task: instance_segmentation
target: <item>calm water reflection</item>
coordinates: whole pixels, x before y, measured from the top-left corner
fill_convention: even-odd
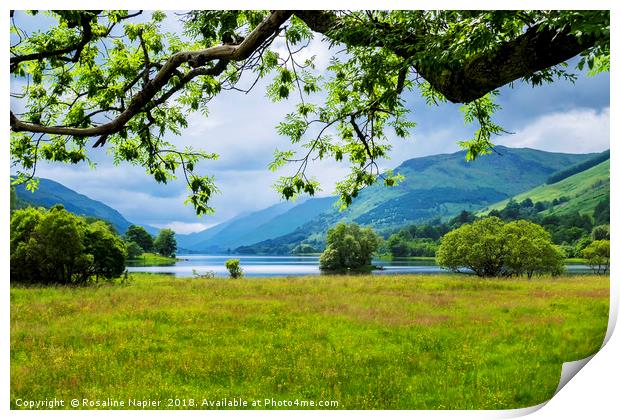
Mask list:
[[[201,274],[213,271],[217,277],[228,277],[228,272],[225,267],[225,261],[229,259],[238,259],[246,277],[254,277],[316,275],[321,274],[318,265],[318,257],[310,256],[306,257],[286,256],[236,256],[226,255],[222,256],[208,255],[180,255],[181,260],[172,265],[162,266],[131,266],[127,268],[129,272],[163,273],[174,275],[178,277],[192,277],[195,271]],[[419,273],[423,274],[446,273],[447,271],[435,265],[433,261],[423,260],[374,260],[373,264],[383,267],[383,269],[373,271],[374,274],[388,274]],[[567,265],[567,271],[571,273],[589,272],[589,267],[582,265]]]

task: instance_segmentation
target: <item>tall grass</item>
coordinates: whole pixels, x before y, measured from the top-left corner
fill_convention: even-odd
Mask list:
[[[11,405],[16,409],[16,398],[40,400],[50,398],[129,399],[210,398],[338,400],[340,409],[497,409],[530,406],[550,399],[558,383],[562,362],[583,358],[597,351],[605,334],[608,319],[609,277],[577,276],[531,280],[481,280],[451,275],[337,276],[225,280],[182,279],[147,274],[134,276],[132,285],[91,288],[44,287],[11,289]]]

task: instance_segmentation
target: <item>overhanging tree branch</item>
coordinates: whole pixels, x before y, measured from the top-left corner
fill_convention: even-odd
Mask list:
[[[43,133],[57,135],[66,135],[88,137],[109,135],[119,132],[131,118],[140,112],[161,90],[165,86],[181,65],[186,63],[195,68],[200,67],[213,60],[220,60],[221,64],[230,61],[242,61],[246,59],[270,37],[291,15],[291,11],[274,11],[262,22],[238,45],[220,45],[197,51],[184,51],[175,54],[167,60],[153,78],[146,83],[141,89],[131,100],[124,111],[118,115],[111,121],[102,125],[84,128],[53,126],[49,126],[21,121],[11,110],[10,115],[10,125],[13,132],[25,131],[35,133]],[[189,75],[193,77],[206,73],[201,71],[190,71]],[[224,71],[225,66],[217,65],[212,68],[219,70],[218,74]]]
[[[80,15],[79,24],[82,29],[79,39],[74,43],[62,48],[29,54],[14,56],[10,58],[10,70],[11,72],[15,71],[20,63],[30,61],[62,56],[66,54],[73,53],[73,57],[65,59],[75,62],[77,62],[84,47],[93,39],[92,24],[93,21],[101,11],[90,11]]]
[[[421,38],[408,30],[372,20],[366,24],[375,25],[377,32],[386,36],[371,35],[367,36],[343,37],[335,29],[344,23],[342,18],[332,11],[274,11],[238,45],[221,45],[198,51],[184,51],[173,55],[131,100],[125,109],[110,122],[96,126],[84,128],[57,126],[48,126],[23,121],[11,112],[10,117],[11,129],[16,132],[23,131],[58,135],[97,136],[114,134],[121,130],[127,122],[155,97],[185,62],[196,69],[217,58],[222,63],[245,60],[287,20],[293,13],[313,30],[336,42],[343,42],[349,45],[387,47],[405,59],[416,53]],[[471,57],[457,66],[428,68],[423,65],[412,66],[434,89],[454,103],[468,103],[499,87],[541,70],[558,64],[590,48],[594,43],[593,39],[578,39],[567,31],[563,32],[533,26],[520,36],[506,42],[496,49]],[[11,69],[20,62],[65,54],[74,51],[74,60],[91,38],[90,24],[96,13],[81,18],[84,37],[77,44],[58,50],[26,56],[11,57]],[[194,77],[203,74],[217,75],[225,70],[225,66],[217,65],[212,68],[220,72],[205,69],[188,72],[183,78],[180,86],[163,95],[156,103],[160,104]],[[386,45],[382,40],[397,33],[403,41],[397,46]],[[399,79],[399,92],[404,81],[401,72]],[[145,69],[141,77],[146,77],[150,69]]]
[[[388,155],[392,139],[390,133],[405,139],[415,124],[407,118],[410,112],[401,93],[416,86],[429,102],[444,99],[465,103],[464,121],[481,123],[474,140],[459,142],[472,158],[493,148],[490,137],[503,130],[489,119],[496,108],[489,93],[510,82],[521,79],[535,84],[571,75],[555,66],[580,53],[579,70],[586,63],[594,73],[609,70],[609,13],[602,11],[295,11],[191,11],[183,22],[185,34],[190,40],[162,32],[163,12],[154,11],[149,22],[124,23],[121,36],[110,33],[115,24],[132,16],[124,12],[57,11],[60,26],[32,36],[11,24],[20,41],[11,46],[11,73],[26,80],[23,114],[10,112],[11,150],[14,161],[25,170],[33,170],[37,159],[73,163],[89,159],[85,148],[92,136],[96,147],[108,144],[115,159],[142,165],[160,183],[173,178],[180,164],[191,192],[190,200],[198,214],[212,211],[207,202],[216,188],[212,178],[193,173],[199,158],[214,159],[215,155],[191,150],[177,151],[169,141],[169,133],[180,136],[192,111],[208,112],[207,104],[214,96],[225,90],[249,91],[260,78],[276,73],[266,91],[273,101],[287,99],[290,91],[299,90],[301,102],[276,129],[296,144],[308,136],[308,126],[317,122],[318,137],[303,145],[309,152],[298,160],[292,151],[277,152],[273,169],[288,162],[302,162],[294,177],[284,177],[277,187],[287,199],[298,192],[313,194],[319,185],[304,174],[308,161],[331,157],[341,162],[344,155],[351,165],[351,175],[335,185],[343,203],[348,203],[366,186],[373,184],[380,175],[376,160]],[[329,43],[346,47],[333,55],[328,75],[312,75],[313,59],[298,64],[293,57],[312,39],[312,32],[323,34]],[[284,61],[271,43],[282,36],[290,56]],[[249,70],[257,77],[247,90],[236,86]],[[327,92],[324,104],[314,103],[308,95],[323,90]],[[384,177],[386,185],[397,185],[399,174]],[[40,147],[36,137],[49,134]],[[21,179],[31,179],[33,174],[19,173]],[[104,27],[99,19],[110,20]]]
[[[475,100],[500,87],[538,71],[557,65],[592,47],[595,41],[594,37],[577,39],[568,29],[561,31],[535,25],[529,28],[521,35],[505,42],[496,49],[476,55],[453,66],[426,67],[422,65],[411,66],[439,92],[452,102],[465,103]],[[336,42],[342,42],[350,46],[371,46],[389,48],[402,57],[409,58],[419,52],[425,38],[402,28],[379,22],[366,22],[365,25],[373,25],[378,35],[370,34],[366,37],[358,36],[345,36],[335,29],[344,24],[343,18],[332,11],[295,11],[295,15],[302,20],[313,30]],[[391,45],[383,41],[388,38],[396,36],[402,41],[397,45]]]
[[[466,103],[480,98],[486,94],[500,87],[541,70],[560,64],[586,50],[594,45],[594,39],[578,39],[570,33],[544,29],[534,26],[526,31],[523,35],[505,43],[495,50],[475,56],[468,60],[457,68],[434,70],[421,67],[416,69],[432,86],[449,100],[456,103]]]

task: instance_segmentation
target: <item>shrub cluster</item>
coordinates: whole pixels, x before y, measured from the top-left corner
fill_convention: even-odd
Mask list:
[[[525,220],[520,220],[507,223],[496,217],[489,217],[470,224],[466,224],[446,234],[443,238],[437,253],[437,261],[439,265],[457,272],[465,268],[482,277],[499,276],[518,276],[527,275],[529,279],[536,274],[546,274],[559,275],[563,270],[563,264],[564,256],[562,250],[551,242],[550,234],[541,226]]]
[[[243,275],[243,271],[241,267],[240,266],[240,261],[237,259],[230,259],[225,262],[225,265],[229,272],[231,278],[241,278]]]

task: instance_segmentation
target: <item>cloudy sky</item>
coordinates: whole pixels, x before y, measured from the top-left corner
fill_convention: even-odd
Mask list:
[[[81,193],[115,208],[132,222],[160,227],[170,227],[181,233],[197,231],[216,224],[242,213],[260,209],[278,202],[279,198],[272,186],[279,176],[289,174],[285,171],[274,173],[266,170],[275,149],[287,149],[288,139],[277,135],[274,128],[296,103],[294,99],[288,102],[272,103],[265,97],[265,84],[258,84],[251,93],[225,92],[212,101],[208,118],[196,114],[191,116],[189,126],[181,136],[168,139],[177,145],[191,145],[220,155],[218,161],[209,161],[199,166],[202,173],[214,175],[221,192],[212,201],[216,214],[197,217],[191,207],[184,205],[187,192],[184,182],[178,181],[165,185],[157,184],[142,168],[124,164],[115,167],[104,152],[96,155],[97,167],[93,170],[84,165],[75,166],[39,164],[37,176],[53,179]],[[498,102],[502,107],[497,116],[497,121],[514,134],[497,137],[494,142],[511,147],[527,147],[550,151],[578,153],[597,152],[609,148],[609,74],[592,77],[582,76],[574,83],[563,81],[536,88],[517,83],[512,87],[502,88]],[[460,150],[455,142],[469,138],[475,127],[464,125],[458,105],[448,104],[430,108],[416,93],[407,93],[405,97],[413,119],[417,124],[410,139],[394,139],[390,162],[383,163],[385,167],[394,167],[409,158]],[[322,182],[322,195],[333,193],[333,184],[347,173],[346,166],[332,161],[315,162],[309,172]],[[316,55],[317,70],[322,71],[328,63],[330,52],[317,38],[305,54]]]

